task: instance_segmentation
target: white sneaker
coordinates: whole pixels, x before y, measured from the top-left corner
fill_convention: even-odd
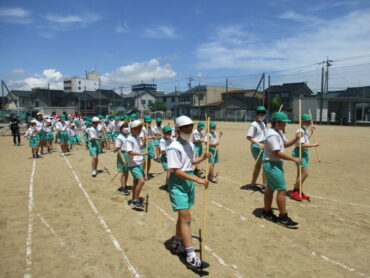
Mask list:
[[[92,176],[95,177],[96,177],[97,173],[97,171],[95,170],[92,171]]]
[[[63,153],[61,153],[60,156],[65,156],[65,154]]]

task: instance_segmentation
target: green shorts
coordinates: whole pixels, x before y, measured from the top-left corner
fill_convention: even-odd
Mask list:
[[[57,134],[59,134],[58,136],[59,142],[63,143],[67,143],[68,141],[68,132],[66,131],[61,131]]]
[[[164,170],[166,171],[168,169],[167,158],[166,154],[162,154],[160,158],[160,159],[163,169]]]
[[[182,209],[188,209],[194,205],[195,199],[195,183],[191,181],[179,178],[172,172],[169,177],[168,186],[169,194],[172,207],[174,211]],[[193,172],[187,172],[188,175],[194,176]]]
[[[127,163],[125,164],[124,165],[119,155],[117,153],[117,171],[121,173],[124,173],[128,171],[128,168]],[[123,157],[126,162],[126,152],[121,151]]]
[[[309,159],[309,150],[306,148],[302,148],[302,160],[301,167],[304,168],[308,167]],[[292,156],[297,158],[298,156],[299,158],[299,147],[295,147],[295,148],[292,153]],[[297,163],[296,163],[297,168],[301,165]]]
[[[35,147],[39,146],[39,136],[31,136],[29,139],[29,146],[31,147]]]
[[[108,141],[111,141],[113,137],[112,134],[112,132],[109,132],[105,134],[105,139],[106,137]]]
[[[91,157],[92,156],[98,155],[102,153],[101,150],[101,148],[100,141],[92,140],[90,142],[89,140],[88,146],[90,153]]]
[[[160,142],[160,138],[155,138],[154,140],[154,144],[155,148],[157,146],[159,146]]]
[[[39,141],[43,141],[46,140],[46,132],[44,130],[40,130],[38,134],[39,140]]]
[[[69,145],[76,144],[77,142],[77,140],[76,135],[74,136],[68,136],[68,142],[67,140],[68,144]]]
[[[263,163],[263,173],[265,174],[267,182],[267,186],[272,190],[286,190],[286,184],[284,175],[283,162],[281,161],[271,161],[265,160]]]
[[[112,131],[111,133],[112,139],[114,142],[116,140],[119,134],[120,133],[116,131]]]
[[[195,155],[196,156],[201,156],[203,153],[202,147],[202,143],[198,142],[200,143],[194,143]]]
[[[80,145],[82,144],[81,136],[82,135],[78,134],[76,136],[76,143]]]
[[[142,165],[137,165],[130,167],[128,167],[128,168],[134,179],[138,179],[142,177],[144,177],[143,169],[143,165],[141,164]]]
[[[219,161],[219,152],[216,147],[217,146],[210,146],[209,149],[210,155],[211,155],[208,161],[210,163],[218,163]],[[216,152],[217,149],[217,154]]]
[[[262,161],[263,159],[264,152],[262,148],[258,145],[253,143],[252,145],[251,143],[251,151],[254,159],[256,160],[259,155],[258,161]],[[262,151],[261,155],[259,156],[260,153],[261,149]]]
[[[153,141],[149,141],[148,144],[149,159],[154,159],[155,157],[154,145]],[[144,148],[141,149],[142,152],[145,152],[146,150],[145,146]],[[146,156],[145,154],[144,159],[147,159],[147,155]]]
[[[88,134],[86,133],[84,133],[84,138],[85,142],[89,142]]]
[[[51,132],[47,132],[46,135],[45,139],[46,137],[46,141],[53,141],[54,139],[53,133]]]

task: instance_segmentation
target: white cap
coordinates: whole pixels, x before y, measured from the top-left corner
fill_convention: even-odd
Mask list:
[[[131,122],[131,126],[129,127],[134,128],[135,128],[142,125],[142,122],[139,120],[135,120]]]
[[[100,119],[99,118],[95,116],[95,117],[92,118],[92,122],[100,122]]]
[[[188,125],[193,124],[193,122],[189,117],[185,116],[181,116],[176,119],[175,126],[176,128]]]
[[[71,126],[76,126],[75,123],[71,123]]]
[[[51,123],[52,121],[49,117],[46,121],[46,122]]]
[[[40,111],[39,113],[38,111],[37,116],[39,115],[43,115]]]
[[[36,125],[37,121],[34,119],[33,119],[29,122],[31,123],[35,123]]]

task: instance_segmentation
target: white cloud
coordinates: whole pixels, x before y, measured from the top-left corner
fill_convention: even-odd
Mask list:
[[[324,20],[314,16],[308,16],[300,14],[294,11],[288,11],[284,13],[277,16],[278,18],[283,19],[295,21],[303,23],[319,24],[323,24],[324,22]]]
[[[63,24],[84,23],[82,24],[92,23],[98,21],[100,18],[101,17],[95,14],[75,15],[63,15],[65,16],[58,15],[48,14],[50,15],[46,15],[45,18],[46,19],[52,22]]]
[[[163,39],[174,38],[178,37],[176,33],[174,28],[170,26],[160,25],[153,28],[146,29],[144,30],[143,37],[151,38],[156,39]]]
[[[45,69],[47,70],[43,70],[42,74],[34,74],[32,77],[28,77],[24,79],[18,80],[11,80],[7,82],[8,86],[12,89],[25,90],[30,90],[33,88],[40,87],[47,88],[49,83],[51,89],[63,89],[62,74],[54,69]]]
[[[310,7],[310,10],[313,11],[320,11],[332,8],[343,7],[353,7],[357,6],[361,4],[361,1],[358,1],[351,0],[347,1],[323,1],[316,4]]]
[[[107,87],[117,87],[123,84],[130,84],[142,81],[147,82],[152,82],[153,79],[158,80],[162,79],[173,78],[176,76],[176,72],[172,69],[171,65],[167,64],[161,66],[157,59],[153,59],[140,63],[136,62],[128,65],[122,66],[115,70],[109,73],[104,74],[101,78],[102,86]]]
[[[126,23],[124,24],[119,23],[116,28],[115,31],[117,33],[128,33],[130,31],[128,25]]]
[[[100,20],[101,18],[99,15],[91,13],[84,13],[86,14],[76,15],[71,14],[67,15],[48,14],[43,17],[47,20],[47,24],[40,25],[39,28],[47,31],[38,33],[43,37],[48,38],[52,38],[55,36],[55,32],[66,31],[75,29],[79,28],[83,28]]]
[[[14,23],[27,24],[32,22],[29,11],[22,8],[16,7],[12,8],[0,8],[0,21],[5,22]]]
[[[11,71],[11,75],[22,75],[26,73],[27,72],[23,69],[15,69]]]

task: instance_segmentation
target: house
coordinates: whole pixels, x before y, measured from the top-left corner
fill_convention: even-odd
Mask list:
[[[180,95],[184,93],[180,91],[175,91],[170,93],[162,95],[162,102],[166,105],[167,109],[167,111],[171,113],[171,115],[173,115],[178,116],[179,108],[178,110]]]
[[[282,104],[285,112],[289,113],[293,112],[293,100],[297,100],[297,99],[311,96],[313,93],[311,89],[307,85],[305,82],[301,82],[297,83],[284,83],[281,85],[276,85],[268,87],[265,92],[266,100],[265,102],[268,110],[272,112],[277,111]],[[276,103],[274,103],[274,98],[276,98]]]
[[[11,90],[7,96],[6,97],[7,101],[6,101],[4,109],[9,110],[18,110],[25,111],[29,110],[33,107],[32,96],[32,91],[15,90]]]
[[[201,106],[216,102],[222,100],[222,93],[229,92],[239,90],[243,90],[240,88],[227,88],[223,86],[211,86],[205,85],[203,86],[197,86],[191,89],[194,93],[193,102],[193,106]]]

